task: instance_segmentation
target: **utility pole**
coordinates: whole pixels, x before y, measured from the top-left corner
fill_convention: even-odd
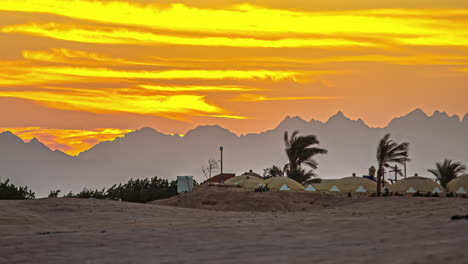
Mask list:
[[[401,169],[398,169],[397,165],[395,165],[393,170],[392,170],[388,172],[393,172],[395,173],[395,177],[394,180],[396,184],[397,181],[397,177],[398,173],[401,173]]]
[[[406,163],[407,157],[405,154],[404,161],[404,178],[406,179],[407,174]]]
[[[221,176],[223,173],[223,146],[220,146],[220,151],[221,157],[220,162],[220,166]]]

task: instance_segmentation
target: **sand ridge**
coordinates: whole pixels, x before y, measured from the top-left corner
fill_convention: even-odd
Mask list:
[[[330,206],[288,212],[283,210],[272,212],[201,210],[149,204],[138,204],[113,201],[57,198],[20,201],[0,201],[0,263],[312,263],[461,263],[468,258],[468,252],[462,249],[468,245],[468,220],[451,221],[449,217],[455,214],[468,214],[468,199],[454,198],[400,197],[376,198],[343,198],[353,202],[330,202]]]

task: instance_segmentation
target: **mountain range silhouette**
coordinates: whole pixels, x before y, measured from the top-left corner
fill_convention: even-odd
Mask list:
[[[240,174],[251,169],[262,175],[263,169],[274,165],[283,166],[286,162],[284,151],[283,132],[288,131],[299,130],[301,134],[315,134],[321,142],[319,146],[328,150],[329,154],[317,157],[319,168],[317,172],[321,178],[339,178],[349,176],[353,173],[364,176],[371,165],[376,165],[376,150],[378,142],[386,133],[391,133],[394,140],[410,142],[410,156],[412,160],[407,167],[408,175],[418,174],[429,177],[427,169],[434,167],[436,162],[446,158],[457,160],[468,165],[468,113],[461,120],[459,116],[449,116],[444,112],[435,111],[430,117],[421,110],[417,109],[404,116],[395,118],[385,128],[370,128],[361,119],[351,120],[340,111],[325,122],[313,120],[307,121],[300,118],[287,116],[276,128],[257,134],[237,135],[219,126],[199,126],[187,132],[184,136],[163,134],[151,128],[144,128],[127,134],[123,137],[115,140],[102,142],[77,156],[73,157],[59,151],[53,151],[36,139],[26,143],[10,132],[0,133],[0,178],[4,179],[9,178],[13,183],[30,187],[39,196],[47,195],[50,190],[60,189],[63,193],[80,190],[84,187],[93,188],[101,188],[133,178],[140,178],[156,176],[173,180],[177,175],[193,175],[198,182],[204,180],[201,168],[209,158],[219,159],[219,146],[224,146],[224,171]]]

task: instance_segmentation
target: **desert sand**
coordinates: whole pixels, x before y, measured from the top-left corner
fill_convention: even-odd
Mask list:
[[[219,193],[212,195],[202,192],[206,197],[196,197],[192,193],[151,204],[140,204],[112,201],[63,198],[16,201],[0,201],[0,263],[236,263],[451,263],[468,263],[468,220],[450,220],[451,215],[468,214],[468,199],[453,198],[399,197],[364,198],[330,197],[321,195],[301,193],[248,193],[251,200],[283,201],[281,205],[272,207],[265,211],[257,210],[258,203],[240,202],[245,206],[224,206]],[[229,191],[222,191],[226,200],[236,195]],[[196,207],[206,207],[214,210],[184,208],[174,206]],[[197,200],[191,204],[186,200]]]

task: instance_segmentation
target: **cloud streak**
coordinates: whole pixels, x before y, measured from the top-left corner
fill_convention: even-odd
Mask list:
[[[302,96],[294,97],[290,96],[286,97],[269,97],[261,95],[253,94],[242,94],[244,95],[240,95],[238,98],[231,100],[233,101],[248,102],[252,102],[273,101],[289,101],[310,100],[332,100],[339,99],[339,97],[316,96]]]
[[[398,46],[405,45],[460,45],[465,46],[468,42],[468,33],[464,19],[446,19],[455,16],[468,17],[467,9],[418,9],[414,10],[398,9],[327,11],[310,12],[275,9],[244,4],[222,9],[207,9],[192,7],[182,4],[160,5],[143,5],[130,2],[111,1],[61,0],[31,0],[19,1],[5,0],[0,3],[0,10],[27,12],[43,12],[75,19],[105,23],[109,27],[97,26],[82,26],[75,24],[36,24],[14,25],[3,27],[1,32],[16,32],[73,41],[93,43],[146,45],[159,45],[163,44],[176,45],[226,46],[241,47],[271,47],[352,46],[368,47],[374,46],[386,48],[390,45]],[[161,31],[174,32],[173,34],[161,33]],[[194,37],[189,34],[199,34]]]
[[[199,37],[181,36],[157,34],[140,30],[125,29],[121,28],[81,27],[78,25],[69,25],[51,23],[47,24],[31,24],[7,26],[0,29],[0,32],[7,33],[19,33],[62,40],[87,43],[106,44],[122,44],[144,46],[179,45],[206,46],[247,47],[253,48],[258,47],[276,48],[319,47],[323,46],[334,47],[378,47],[383,45],[367,40],[357,40],[350,38],[343,38],[328,36],[321,36],[297,38],[287,38],[265,39],[246,37],[221,36],[217,37]]]
[[[202,115],[218,117],[221,116],[228,118],[242,119],[242,116],[230,115],[228,111],[205,101],[205,96],[184,94],[176,95],[164,95],[138,90],[127,91],[118,89],[94,89],[64,88],[53,91],[47,90],[25,91],[0,91],[0,97],[5,97],[27,99],[48,107],[58,109],[90,112],[97,113],[130,113],[163,116],[172,119],[183,120],[190,115]]]

